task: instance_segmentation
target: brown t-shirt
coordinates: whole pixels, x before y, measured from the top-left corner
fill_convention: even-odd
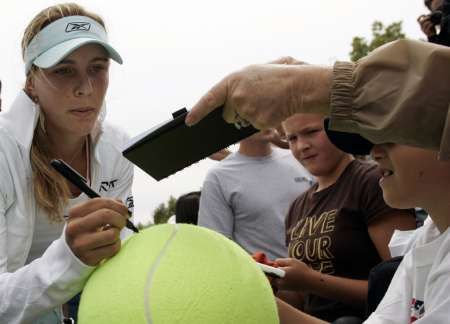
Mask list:
[[[378,183],[381,175],[375,164],[354,160],[348,165],[335,184],[316,193],[317,184],[313,186],[306,192],[297,198],[291,206],[286,221],[287,236],[286,236],[290,257],[299,259],[320,272],[336,276],[354,279],[368,279],[369,270],[381,261],[380,257],[368,233],[368,226],[372,220],[392,210],[383,200],[381,188]],[[306,294],[304,311],[310,314],[325,320],[332,321],[341,316],[357,316],[364,318],[365,310],[333,300],[326,299],[313,294]]]

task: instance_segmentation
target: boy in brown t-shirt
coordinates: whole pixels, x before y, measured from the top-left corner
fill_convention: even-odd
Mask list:
[[[325,320],[332,321],[339,317],[351,315],[363,318],[367,293],[367,280],[370,269],[381,261],[390,258],[388,243],[394,229],[415,229],[415,215],[410,211],[392,209],[385,204],[378,182],[381,175],[376,165],[354,159],[352,155],[343,152],[336,148],[328,139],[323,128],[323,118],[318,115],[308,114],[297,114],[286,120],[283,125],[292,152],[297,159],[317,180],[317,184],[296,199],[292,205],[286,220],[287,240],[290,259],[278,259],[277,263],[286,271],[286,276],[274,282],[279,289],[299,291],[304,294],[304,311]]]

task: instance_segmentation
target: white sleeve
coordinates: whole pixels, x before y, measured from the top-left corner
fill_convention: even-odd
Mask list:
[[[67,301],[82,289],[86,281],[94,268],[84,264],[75,257],[67,245],[64,238],[65,232],[63,232],[63,236],[59,239],[53,242],[41,257],[12,273],[5,272],[0,275],[0,319],[2,323],[16,324],[30,322],[44,313],[59,306]]]
[[[6,220],[7,211],[14,201],[14,195],[13,184],[8,169],[8,165],[2,155],[0,155],[0,171],[2,180],[0,184],[0,323],[15,324],[29,322],[44,313],[64,303],[81,290],[88,277],[94,268],[83,264],[72,252],[65,241],[65,230],[59,239],[53,242],[41,257],[13,272],[8,272],[8,243],[8,224]]]
[[[221,233],[231,239],[233,239],[234,221],[234,215],[232,209],[227,200],[224,194],[223,189],[216,174],[209,172],[204,182],[201,192],[198,221],[198,225],[201,226],[206,227]]]

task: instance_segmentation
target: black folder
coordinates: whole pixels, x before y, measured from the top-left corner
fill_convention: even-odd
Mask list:
[[[123,155],[134,164],[158,181],[167,177],[204,158],[245,138],[250,136],[258,131],[258,130],[251,126],[238,128],[233,124],[227,123],[222,117],[223,107],[216,109],[195,125],[190,127],[186,126],[185,119],[188,111],[184,108],[173,113],[173,119],[167,121],[134,138],[123,151]]]

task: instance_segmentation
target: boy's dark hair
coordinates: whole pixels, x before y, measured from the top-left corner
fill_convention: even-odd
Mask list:
[[[175,215],[176,223],[183,223],[197,225],[198,219],[199,204],[201,192],[199,191],[195,191],[183,195],[179,197],[176,203],[175,211]]]

